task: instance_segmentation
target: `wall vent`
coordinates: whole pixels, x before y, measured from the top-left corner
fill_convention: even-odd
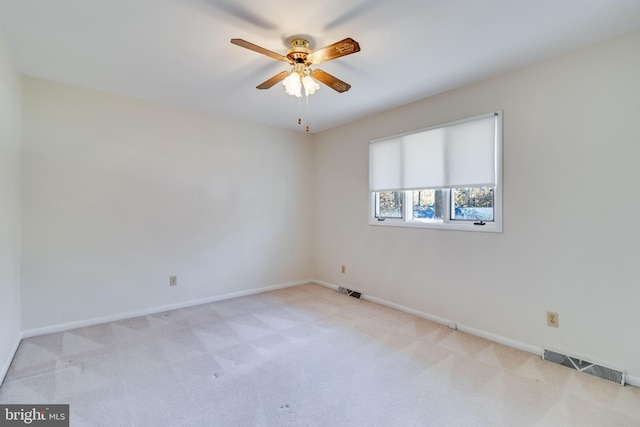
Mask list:
[[[337,292],[343,294],[359,299],[361,298],[361,293],[356,291],[351,290],[343,287],[338,287],[338,288]]]
[[[623,385],[625,384],[625,374],[624,370],[620,370],[604,366],[578,358],[562,354],[551,350],[545,349],[543,355],[543,359],[569,368],[611,381],[618,384]]]

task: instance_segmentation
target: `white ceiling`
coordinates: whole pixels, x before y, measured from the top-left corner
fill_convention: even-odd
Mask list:
[[[353,85],[350,91],[340,94],[325,86],[309,99],[309,119],[312,132],[324,130],[397,106],[640,28],[640,0],[323,0],[314,2],[294,0],[0,0],[0,28],[20,71],[27,75],[215,113],[280,127],[303,130],[296,122],[300,108],[305,112],[307,104],[285,94],[281,84],[264,91],[254,87],[287,67],[285,63],[231,44],[230,38],[241,38],[284,55],[293,36],[306,36],[314,50],[350,36],[360,43],[361,52],[321,64],[320,68]]]

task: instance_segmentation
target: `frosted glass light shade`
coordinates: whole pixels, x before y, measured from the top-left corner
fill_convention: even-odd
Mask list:
[[[318,89],[319,91],[320,86],[310,75],[306,75],[302,80],[302,83],[305,89],[305,95],[308,96],[314,94]]]
[[[300,97],[302,96],[301,91],[302,85],[300,75],[294,71],[289,74],[283,81],[283,85],[285,86],[286,93],[293,96]]]

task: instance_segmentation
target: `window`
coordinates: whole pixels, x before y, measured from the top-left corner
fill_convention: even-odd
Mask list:
[[[376,195],[377,200],[376,205],[377,209],[376,214],[376,218],[393,218],[400,219],[404,217],[403,200],[403,196],[402,192],[396,191],[391,191],[389,192],[377,192]]]
[[[397,226],[502,232],[502,187],[501,183],[502,111],[492,113],[370,142],[370,190],[371,196],[370,225]]]

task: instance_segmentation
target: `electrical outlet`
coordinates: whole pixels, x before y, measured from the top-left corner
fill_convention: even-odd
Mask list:
[[[555,327],[558,328],[559,324],[558,313],[554,312],[547,312],[547,325],[551,327]]]
[[[346,274],[346,267],[345,265],[341,265],[341,272],[342,274]]]
[[[177,286],[177,276],[170,276],[170,286]]]

